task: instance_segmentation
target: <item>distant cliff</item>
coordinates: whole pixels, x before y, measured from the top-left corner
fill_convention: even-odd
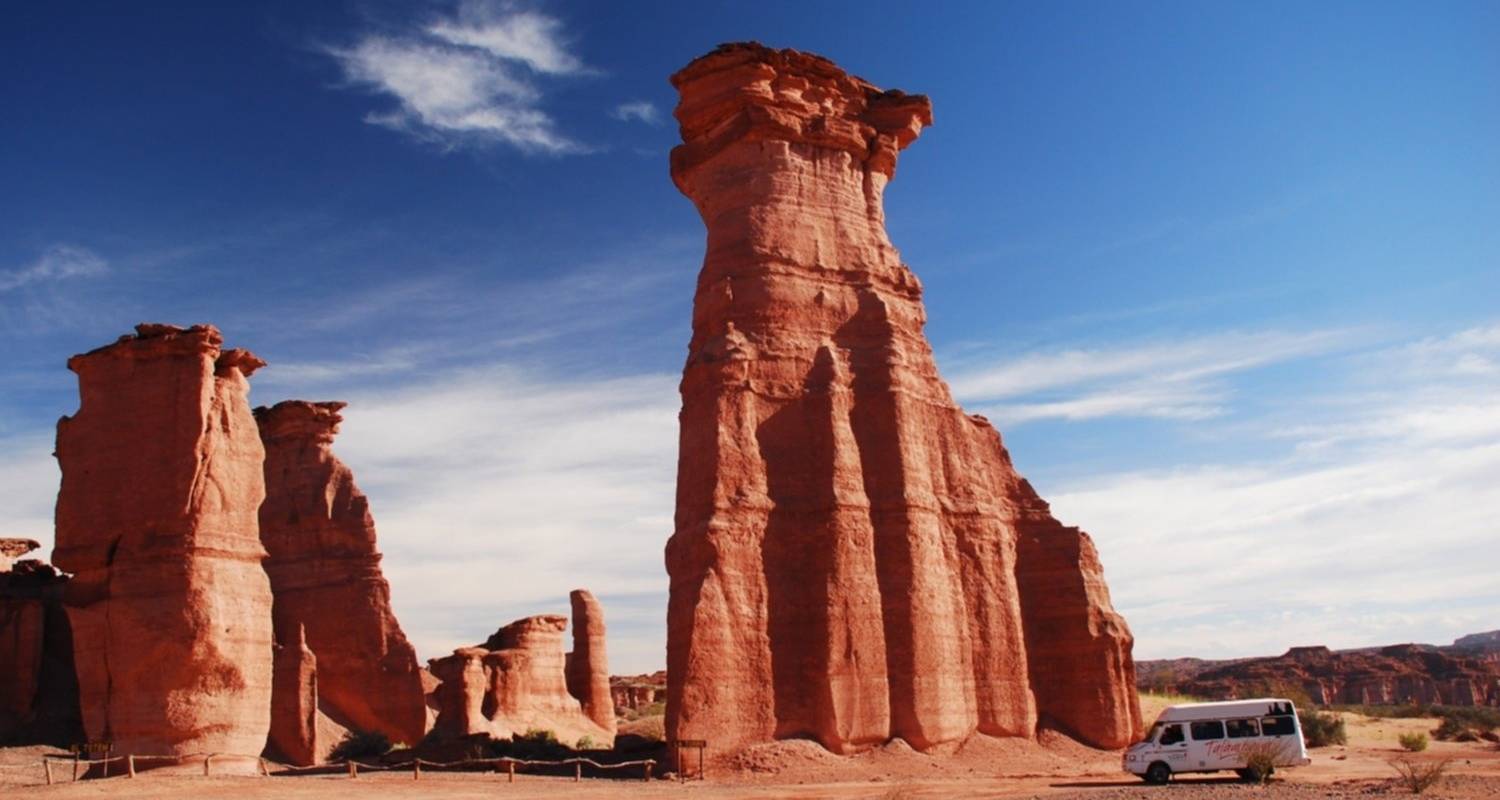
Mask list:
[[[1224,699],[1254,695],[1286,687],[1300,688],[1317,704],[1424,704],[1500,706],[1500,630],[1463,636],[1448,646],[1405,644],[1335,651],[1323,646],[1294,647],[1281,656],[1214,661],[1190,658],[1138,662],[1138,684],[1143,690],[1172,692],[1213,699]]]

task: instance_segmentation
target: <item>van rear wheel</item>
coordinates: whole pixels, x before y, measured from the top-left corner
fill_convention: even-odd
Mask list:
[[[1171,779],[1172,772],[1169,766],[1163,762],[1154,762],[1148,768],[1144,776],[1147,783],[1154,784],[1165,784]]]

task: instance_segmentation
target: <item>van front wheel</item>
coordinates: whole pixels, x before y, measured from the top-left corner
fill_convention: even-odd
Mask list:
[[[1165,762],[1154,762],[1148,768],[1144,776],[1147,783],[1154,784],[1164,784],[1168,782],[1172,774],[1170,767]]]

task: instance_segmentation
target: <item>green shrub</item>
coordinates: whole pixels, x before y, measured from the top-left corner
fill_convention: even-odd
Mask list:
[[[1409,752],[1420,752],[1427,749],[1429,741],[1426,733],[1416,732],[1411,733],[1406,733],[1398,735],[1398,742],[1403,749]]]
[[[594,749],[597,745],[590,736],[585,735],[579,738],[573,748],[580,751]]]
[[[1397,783],[1415,794],[1421,794],[1440,780],[1450,764],[1450,760],[1416,762],[1403,758],[1388,763],[1398,774]]]
[[[1300,716],[1304,738],[1307,746],[1312,748],[1347,744],[1347,735],[1344,720],[1336,713],[1313,710],[1305,710]]]
[[[370,731],[349,731],[330,753],[330,761],[347,761],[365,758],[377,758],[392,750],[392,743],[383,733]]]
[[[1433,735],[1440,740],[1462,742],[1470,742],[1482,740],[1500,726],[1500,710],[1481,707],[1443,707],[1435,710],[1443,719]]]

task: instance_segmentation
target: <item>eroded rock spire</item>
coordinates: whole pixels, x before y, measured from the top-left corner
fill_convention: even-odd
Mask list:
[[[998,434],[984,418],[964,415],[939,377],[926,335],[920,283],[891,243],[884,228],[883,193],[899,154],[933,120],[928,98],[879,89],[814,55],[738,43],[721,47],[673,75],[683,142],[672,154],[672,179],[697,207],[707,228],[707,250],[694,301],[693,332],[683,378],[676,528],[665,553],[670,577],[667,725],[670,738],[709,739],[719,748],[788,737],[813,737],[834,751],[858,750],[899,736],[920,749],[978,732],[1030,737],[1041,719],[1097,746],[1122,746],[1140,727],[1127,627],[1110,605],[1092,545],[1081,531],[1060,526],[1013,468]]]

